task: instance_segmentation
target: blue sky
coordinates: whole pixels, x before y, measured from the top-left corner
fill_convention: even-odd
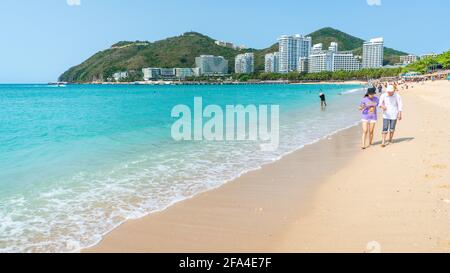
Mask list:
[[[104,49],[121,40],[148,40],[153,41],[180,34],[187,31],[197,31],[218,39],[230,41],[256,48],[263,48],[273,44],[281,34],[306,34],[323,27],[330,26],[364,39],[381,36],[385,38],[386,46],[417,54],[432,52],[442,52],[450,49],[450,21],[447,16],[450,11],[450,0],[344,0],[340,1],[332,0],[229,0],[225,1],[211,0],[1,0],[0,8],[0,82],[18,83],[23,82],[42,82],[55,81],[60,74],[70,67],[79,63],[98,51]]]

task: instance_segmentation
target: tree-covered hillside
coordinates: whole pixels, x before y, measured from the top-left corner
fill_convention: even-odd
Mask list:
[[[258,71],[264,70],[264,54],[278,51],[278,46],[277,42],[268,48],[259,50],[255,49],[237,50],[216,45],[214,39],[196,32],[189,32],[179,36],[170,38],[154,42],[142,41],[130,42],[126,41],[122,41],[115,44],[110,48],[97,53],[79,65],[75,66],[71,68],[60,76],[60,81],[75,82],[80,82],[103,81],[109,78],[114,73],[120,71],[128,71],[138,80],[141,76],[141,69],[145,67],[194,67],[195,61],[195,57],[206,54],[224,56],[229,62],[229,71],[234,72],[234,60],[236,55],[246,52],[255,52],[255,69]],[[338,42],[341,50],[353,50],[356,54],[361,54],[363,40],[332,28],[324,28],[310,34],[313,39],[313,43],[323,43],[327,47],[330,42],[334,41]],[[406,55],[406,53],[387,48],[385,54],[385,61],[390,64],[398,62],[399,55]]]

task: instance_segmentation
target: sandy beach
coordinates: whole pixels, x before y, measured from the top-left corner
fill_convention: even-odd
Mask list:
[[[376,145],[365,151],[360,150],[360,126],[344,130],[315,144],[310,145],[256,171],[251,172],[215,190],[204,193],[174,205],[162,212],[152,214],[137,220],[128,221],[104,237],[103,241],[84,252],[357,252],[450,252],[450,133],[447,122],[450,118],[450,82],[440,81],[423,84],[415,84],[413,89],[401,91],[405,106],[404,120],[399,123],[396,143],[384,148],[380,148],[381,122],[377,124]]]

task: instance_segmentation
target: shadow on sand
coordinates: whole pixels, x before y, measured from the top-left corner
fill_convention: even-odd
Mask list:
[[[393,144],[396,144],[404,142],[409,142],[415,140],[415,138],[413,137],[408,137],[406,138],[398,138],[396,139],[394,138]],[[376,142],[372,145],[380,145],[383,143],[380,141]]]

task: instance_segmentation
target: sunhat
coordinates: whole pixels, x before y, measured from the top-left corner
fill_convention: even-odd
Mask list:
[[[395,92],[395,89],[393,85],[389,85],[386,90],[386,92],[391,93]]]

